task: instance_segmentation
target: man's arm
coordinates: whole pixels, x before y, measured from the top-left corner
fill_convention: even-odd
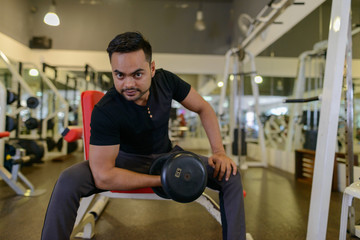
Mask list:
[[[89,162],[93,177],[94,177],[96,187],[100,189],[109,190],[130,190],[147,187],[152,187],[161,186],[160,176],[154,176],[135,172],[128,170],[115,167],[115,160],[118,154],[119,150],[119,145],[102,146],[92,145],[90,143],[89,154]]]
[[[227,182],[232,172],[234,176],[237,171],[237,167],[235,162],[226,155],[225,150],[222,143],[222,139],[217,118],[215,113],[210,104],[203,99],[196,91],[196,90],[192,88],[187,96],[181,103],[184,107],[194,112],[198,113],[209,140],[211,147],[213,155],[209,159],[209,164],[215,169],[214,173],[214,177],[218,176],[218,179],[221,180],[225,174],[225,179]]]

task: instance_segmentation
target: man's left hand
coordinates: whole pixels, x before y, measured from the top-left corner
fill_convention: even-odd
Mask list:
[[[228,181],[232,172],[233,175],[236,175],[237,171],[237,167],[234,161],[230,158],[224,153],[220,152],[222,153],[214,153],[208,160],[209,165],[214,168],[214,178],[217,177],[219,181],[221,181],[225,174],[225,180]]]

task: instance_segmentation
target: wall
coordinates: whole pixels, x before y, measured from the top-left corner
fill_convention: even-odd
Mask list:
[[[105,51],[93,51],[49,50],[31,50],[26,46],[5,35],[0,32],[0,51],[4,52],[9,58],[18,61],[32,62],[40,66],[42,61],[52,65],[81,66],[88,64],[94,67],[96,71],[111,71],[109,63],[108,57]],[[179,74],[207,74],[222,75],[224,70],[225,57],[220,55],[173,54],[158,53],[154,53],[154,59],[157,67],[167,69]],[[297,58],[265,57],[256,57],[256,66],[258,74],[265,76],[292,77],[296,77],[298,60]],[[353,62],[353,78],[360,78],[360,60],[356,59]],[[245,64],[245,72],[250,72],[249,63]]]
[[[42,19],[48,9],[48,1],[40,0],[31,0],[33,6],[36,6],[38,10],[32,15],[33,25],[32,35],[37,36],[47,36],[53,39],[53,49],[88,50],[92,50],[101,51],[105,50],[109,41],[117,34],[126,31],[140,31],[153,45],[154,52],[165,53],[222,54],[230,47],[231,27],[230,17],[231,3],[229,0],[207,2],[203,4],[204,16],[204,20],[207,26],[205,31],[199,32],[194,29],[194,25],[199,2],[187,2],[188,6],[187,8],[178,7],[176,1],[165,1],[161,0],[155,1],[134,0],[128,1],[104,1],[99,5],[80,4],[80,1],[68,0],[57,1],[57,12],[60,18],[61,22],[60,26],[55,28],[43,24]]]
[[[1,32],[27,46],[31,35],[32,25],[32,21],[30,13],[31,10],[30,5],[30,1],[26,0],[0,0],[0,32]]]
[[[32,52],[31,51],[28,47],[21,43],[0,32],[0,51],[2,51],[9,58],[16,61],[31,61],[31,56]]]

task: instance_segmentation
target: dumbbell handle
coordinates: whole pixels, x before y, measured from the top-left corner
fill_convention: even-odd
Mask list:
[[[24,163],[30,161],[31,157],[30,159],[30,156],[23,156],[23,157],[16,159],[12,159],[12,163],[15,164],[19,164]]]

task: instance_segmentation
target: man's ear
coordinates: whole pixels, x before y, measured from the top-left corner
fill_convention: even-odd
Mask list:
[[[155,61],[152,61],[150,66],[151,72],[151,76],[154,77],[155,73],[155,69],[156,71],[155,66]]]

